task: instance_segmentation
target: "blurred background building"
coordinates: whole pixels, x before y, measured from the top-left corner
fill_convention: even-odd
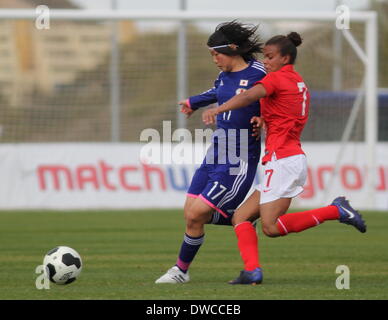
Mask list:
[[[32,20],[0,19],[0,107],[2,116],[0,122],[0,142],[51,142],[112,141],[112,83],[111,75],[113,46],[112,37],[114,33],[117,38],[118,59],[116,64],[119,98],[116,102],[119,106],[119,140],[137,142],[141,131],[145,128],[161,128],[163,120],[171,120],[176,128],[178,72],[177,61],[178,34],[182,25],[173,21],[142,21],[120,20],[117,24],[107,21],[50,21],[50,29],[37,30]],[[364,67],[353,50],[346,41],[342,40],[340,51],[334,49],[333,44],[336,32],[331,23],[280,20],[268,22],[248,21],[260,25],[259,32],[264,40],[275,33],[287,33],[292,29],[301,33],[304,39],[297,62],[297,68],[303,74],[311,89],[313,101],[310,122],[304,133],[304,139],[311,141],[339,141],[348,117],[357,91],[361,85]],[[206,46],[207,38],[219,21],[190,22],[186,26],[187,95],[199,93],[211,87],[218,73],[209,56]],[[371,1],[368,6],[379,13],[379,88],[388,87],[387,41],[388,1]],[[92,4],[86,1],[53,0],[49,1],[33,0],[0,0],[0,9],[15,8],[35,9],[37,5],[46,4],[52,9],[81,9],[80,3]],[[388,140],[388,107],[387,98],[382,89],[379,101],[380,140]],[[361,46],[365,46],[365,28],[357,23],[351,23],[351,32]],[[352,134],[352,140],[359,141],[363,139],[364,131],[362,111]],[[191,130],[202,126],[197,114],[186,125]],[[331,130],[326,130],[320,125],[327,120],[331,122]],[[340,70],[341,77],[333,82],[334,69]],[[97,5],[103,3],[109,8],[111,1],[96,1]]]
[[[112,29],[110,23],[95,23],[68,21],[63,21],[52,23],[50,32],[34,28],[34,21],[18,20],[0,20],[0,91],[3,99],[7,101],[10,106],[19,107],[29,103],[28,99],[35,92],[50,95],[74,82],[78,72],[93,70],[109,55],[111,48],[110,40]],[[30,0],[0,0],[0,8],[12,8],[35,9],[37,5],[44,4],[44,1]],[[120,32],[119,44],[123,44],[131,42],[135,36],[135,29],[133,23],[122,20],[119,24]],[[67,0],[50,1],[50,8],[73,9],[80,8]]]

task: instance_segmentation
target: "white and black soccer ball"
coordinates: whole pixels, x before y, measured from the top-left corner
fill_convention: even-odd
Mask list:
[[[80,255],[73,249],[69,247],[65,246],[59,246],[49,251],[45,256],[43,261],[45,276],[50,279],[51,282],[58,284],[67,284],[71,283],[76,280],[79,276],[81,272],[82,268],[82,260]]]

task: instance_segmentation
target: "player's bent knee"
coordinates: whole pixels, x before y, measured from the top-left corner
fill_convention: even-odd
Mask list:
[[[202,224],[203,224],[207,221],[204,221],[204,217],[194,211],[189,211],[185,213],[185,215],[186,225],[190,227],[190,226],[194,226]]]
[[[265,235],[269,237],[276,237],[280,236],[280,234],[276,226],[277,225],[262,225],[262,230]]]

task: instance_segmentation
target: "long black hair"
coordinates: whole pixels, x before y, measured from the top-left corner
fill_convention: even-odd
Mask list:
[[[220,53],[231,56],[235,56],[240,55],[246,62],[256,58],[256,54],[261,53],[262,51],[262,45],[256,33],[258,26],[239,23],[235,19],[234,21],[221,23],[216,27],[215,31],[209,38],[207,44],[209,47]]]
[[[302,39],[298,32],[291,32],[286,36],[282,35],[278,35],[273,37],[266,42],[265,45],[274,45],[278,46],[281,56],[285,57],[283,56],[289,55],[290,59],[289,64],[294,64],[297,56],[297,47],[302,43]]]

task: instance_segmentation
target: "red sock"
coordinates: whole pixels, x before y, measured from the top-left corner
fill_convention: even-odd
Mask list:
[[[325,207],[302,212],[292,213],[286,214],[278,218],[277,225],[279,231],[281,235],[285,235],[292,232],[299,232],[304,230],[315,226],[327,220],[334,220],[339,218],[339,213],[337,207],[332,205]]]
[[[258,239],[256,231],[251,222],[247,221],[237,225],[234,229],[238,240],[238,245],[242,259],[244,263],[244,270],[251,271],[259,267],[260,267],[259,261],[258,246]]]

